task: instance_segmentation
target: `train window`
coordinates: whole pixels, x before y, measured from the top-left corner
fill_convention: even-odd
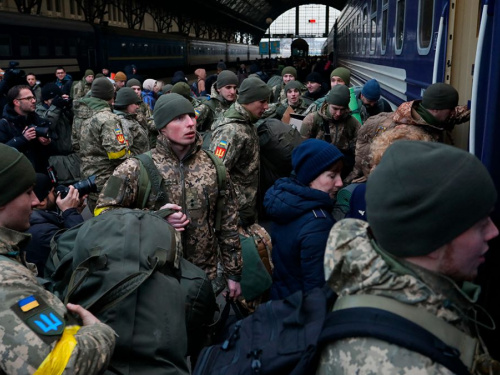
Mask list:
[[[38,53],[39,57],[45,57],[49,55],[48,40],[48,39],[44,37],[40,37],[39,39],[38,37]]]
[[[52,11],[53,9],[52,0],[47,0],[47,6],[46,4],[47,10],[48,11]]]
[[[61,0],[55,0],[55,11],[60,13],[61,11]]]
[[[0,35],[0,56],[4,57],[11,56],[12,56],[11,45],[11,39],[9,35]]]
[[[434,0],[420,0],[419,3],[418,26],[417,32],[418,38],[418,50],[419,54],[428,54],[430,50],[431,43],[433,30],[433,24]]]
[[[356,45],[356,53],[361,53],[362,32],[361,16],[358,12],[357,19],[357,26]]]
[[[364,55],[366,51],[366,44],[368,36],[368,18],[367,7],[365,6],[363,10],[363,27],[362,44],[361,51]]]
[[[31,52],[31,47],[30,38],[27,36],[20,36],[18,39],[18,43],[20,55],[23,57],[29,57],[32,55]]]
[[[77,55],[77,49],[75,45],[71,44],[69,46],[69,55],[73,57],[76,57]]]
[[[371,1],[370,26],[370,53],[373,54],[376,48],[377,32],[377,0],[373,0]]]
[[[384,55],[386,50],[387,44],[388,22],[388,0],[382,0],[382,20],[381,41],[381,51]]]
[[[405,15],[405,0],[397,0],[396,9],[396,16],[395,27],[396,25],[395,34],[395,52],[398,56],[402,53],[404,37]]]

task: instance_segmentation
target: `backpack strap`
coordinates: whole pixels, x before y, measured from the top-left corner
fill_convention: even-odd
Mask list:
[[[331,137],[329,125],[327,121],[326,121],[320,116],[319,111],[315,111],[317,112],[314,112],[314,123],[316,123],[319,127],[321,129],[324,131],[324,140],[328,142],[328,143],[332,143],[332,139]]]
[[[149,197],[152,192],[158,197],[155,204],[157,206],[161,206],[166,203],[167,197],[162,185],[162,178],[157,168],[152,159],[152,155],[151,150],[147,152],[133,157],[139,160],[141,165],[138,186],[137,208],[145,208]]]
[[[334,307],[334,313],[346,311],[348,316],[356,310],[374,310],[375,314],[383,314],[388,317],[387,326],[380,325],[377,315],[377,324],[373,324],[374,315],[367,321],[368,325],[380,327],[381,332],[376,335],[368,334],[368,336],[376,337],[421,353],[437,361],[458,374],[464,373],[452,368],[447,364],[446,359],[453,359],[453,362],[458,362],[468,373],[467,368],[472,368],[478,341],[424,309],[416,307],[385,297],[370,295],[349,295],[338,299]],[[418,342],[409,336],[400,338],[402,342],[392,340],[398,331],[404,334],[404,330],[395,325],[396,320],[408,328],[410,334],[420,337],[422,341]],[[349,337],[364,336],[371,331],[366,326],[357,330],[357,333]],[[432,352],[430,353],[424,352],[425,348],[419,348],[421,343]],[[440,355],[445,355],[444,359],[438,359]],[[409,347],[413,342],[416,347]],[[420,329],[421,333],[414,333]],[[403,342],[407,340],[407,345]]]
[[[225,198],[227,194],[226,168],[222,161],[210,151],[204,149],[205,153],[209,156],[213,163],[216,169],[218,188],[218,195],[216,203],[216,207],[215,230],[219,232],[221,228],[222,214],[225,203]]]

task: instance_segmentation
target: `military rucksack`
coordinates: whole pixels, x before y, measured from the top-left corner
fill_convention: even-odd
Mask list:
[[[208,292],[215,307],[215,300],[210,283],[202,270],[183,259],[176,231],[163,218],[172,211],[166,210],[158,214],[148,211],[122,208],[114,210],[90,219],[79,225],[56,235],[51,244],[51,251],[46,266],[45,276],[50,282],[50,290],[65,302],[77,303],[88,309],[102,321],[111,326],[118,334],[116,346],[110,367],[114,372],[132,374],[189,374],[186,359],[188,352],[188,338],[186,334],[186,317],[205,315],[202,319],[207,326],[211,323],[210,316],[206,316],[205,302],[201,307],[198,299],[201,294]]]

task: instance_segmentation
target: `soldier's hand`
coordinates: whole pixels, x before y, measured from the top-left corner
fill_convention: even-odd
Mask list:
[[[23,132],[23,137],[24,135],[25,139],[29,141],[35,139],[36,137],[36,131],[34,127],[32,127],[30,128],[26,127]]]
[[[227,280],[229,293],[229,298],[233,299],[233,300],[238,298],[241,294],[241,287],[240,283],[230,279]]]
[[[100,323],[100,320],[94,316],[91,312],[83,308],[82,306],[69,303],[68,303],[66,307],[71,312],[79,316],[82,321],[84,326],[94,325],[95,324]]]
[[[159,209],[169,209],[178,211],[174,213],[167,216],[166,221],[171,225],[178,231],[184,231],[186,226],[189,224],[189,220],[185,214],[181,211],[182,209],[183,208],[175,204],[168,203],[163,206]]]
[[[38,137],[39,142],[43,145],[45,146],[51,143],[51,139],[49,138],[42,137]]]

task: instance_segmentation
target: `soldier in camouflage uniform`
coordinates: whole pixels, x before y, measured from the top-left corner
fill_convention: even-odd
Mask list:
[[[129,148],[131,155],[138,155],[150,150],[149,139],[148,132],[138,122],[136,113],[142,100],[137,95],[132,88],[124,87],[117,93],[114,105],[114,112],[120,119],[122,127],[127,139]]]
[[[333,227],[327,245],[325,256],[325,274],[329,285],[339,296],[335,306],[339,307],[352,300],[354,294],[359,301],[367,301],[366,295],[376,301],[375,308],[386,309],[396,304],[397,314],[413,321],[424,317],[424,328],[436,335],[451,330],[455,333],[440,339],[460,350],[460,359],[472,374],[499,374],[500,364],[490,359],[478,333],[478,326],[490,322],[481,322],[475,304],[480,288],[469,282],[474,279],[488,249],[488,241],[498,235],[498,230],[489,217],[497,197],[495,186],[487,170],[475,156],[451,146],[433,142],[399,141],[389,147],[378,165],[368,179],[366,198],[368,223],[353,219],[342,220]],[[316,374],[453,374],[446,367],[419,353],[374,337],[352,337],[331,343],[323,350]],[[350,305],[362,307],[362,303]]]
[[[223,70],[218,74],[216,83],[212,87],[211,97],[207,100],[203,101],[200,106],[195,106],[195,111],[197,115],[197,128],[199,132],[203,132],[210,131],[216,120],[222,117],[222,113],[228,109],[236,101],[237,95],[237,87],[239,82],[236,74],[228,70]]]
[[[0,374],[17,374],[22,375],[35,373],[52,374],[100,374],[107,366],[115,345],[115,334],[113,330],[80,306],[69,304],[66,308],[57,297],[44,289],[36,279],[36,265],[26,262],[24,253],[21,249],[30,241],[31,236],[22,232],[29,228],[29,220],[33,207],[39,202],[33,191],[35,180],[35,173],[27,158],[12,148],[5,145],[0,145],[1,158],[0,163],[0,301],[0,323],[2,333],[0,337]],[[75,326],[75,319],[67,314],[71,312],[83,319],[83,327]]]
[[[145,130],[148,134],[149,143],[151,148],[154,148],[156,145],[156,140],[158,133],[152,117],[152,112],[150,108],[142,99],[142,86],[140,81],[134,78],[127,81],[126,87],[132,88],[137,95],[141,100],[139,107],[137,111],[137,120],[139,123]]]
[[[286,91],[285,87],[289,82],[297,80],[297,73],[296,69],[292,66],[288,66],[282,69],[282,83],[272,87],[271,91],[271,95],[270,102],[273,103],[278,103],[282,102],[287,99]],[[304,85],[300,84],[300,90],[304,89]]]
[[[240,223],[245,227],[254,223],[257,218],[256,206],[259,181],[260,149],[257,129],[254,125],[262,116],[267,109],[270,90],[264,82],[257,78],[247,78],[242,83],[237,101],[224,113],[222,118],[212,126],[213,132],[210,150],[223,161],[231,176],[234,183],[239,207]]]
[[[111,82],[107,78],[103,77],[95,80],[92,86],[92,93],[90,98],[86,98],[81,100],[90,110],[91,116],[82,122],[79,127],[79,153],[81,160],[81,178],[87,178],[93,175],[96,176],[95,183],[99,192],[116,167],[129,157],[129,151],[126,138],[119,118],[112,111],[110,106],[113,100],[114,94],[114,88]],[[91,212],[93,212],[98,197],[98,193],[90,193],[88,199],[88,205]]]
[[[302,84],[297,81],[293,80],[285,85],[284,91],[286,92],[285,99],[280,102],[276,109],[276,116],[284,122],[289,124],[289,114],[293,113],[305,116],[310,113],[316,111],[316,107],[315,103],[311,100],[307,98],[303,98],[301,94],[301,90]],[[288,114],[287,118],[283,118],[286,112]]]
[[[334,85],[328,94],[325,101],[317,112],[310,113],[304,118],[300,132],[303,137],[308,138],[315,138],[324,140],[335,145],[345,156],[342,174],[343,179],[352,171],[354,165],[355,151],[355,147],[359,130],[361,125],[351,114],[349,108],[350,92],[347,86],[343,85]]]
[[[469,121],[471,111],[464,105],[458,107],[459,94],[450,84],[436,83],[429,86],[423,95],[423,99],[402,103],[394,113],[384,112],[369,118],[359,131],[356,146],[356,160],[353,172],[346,178],[346,182],[350,182],[354,179],[361,178],[356,181],[365,181],[371,168],[370,157],[370,146],[376,136],[390,129],[401,125],[416,126],[428,133],[434,140],[453,144],[451,133],[455,125]]]
[[[162,206],[163,202],[159,202],[159,194],[149,194],[145,208],[150,209],[170,208],[178,211],[166,218],[182,235],[184,257],[205,271],[212,281],[217,275],[217,262],[221,260],[227,280],[230,296],[236,298],[241,292],[240,284],[242,263],[240,242],[237,230],[238,216],[234,192],[229,181],[222,218],[220,231],[215,232],[216,201],[219,194],[216,169],[210,157],[201,149],[202,139],[196,131],[196,122],[192,105],[182,96],[173,93],[160,97],[155,106],[154,118],[160,132],[156,148],[152,150],[152,159],[162,178],[162,184],[168,203]],[[138,201],[139,181],[141,165],[138,159],[131,158],[117,168],[111,176],[99,198],[96,215],[109,209],[121,207],[141,207]]]
[[[72,93],[71,97],[75,100],[85,97],[87,93],[91,90],[92,83],[94,79],[94,73],[91,69],[87,69],[85,72],[84,76],[81,81],[76,82],[72,88]]]

